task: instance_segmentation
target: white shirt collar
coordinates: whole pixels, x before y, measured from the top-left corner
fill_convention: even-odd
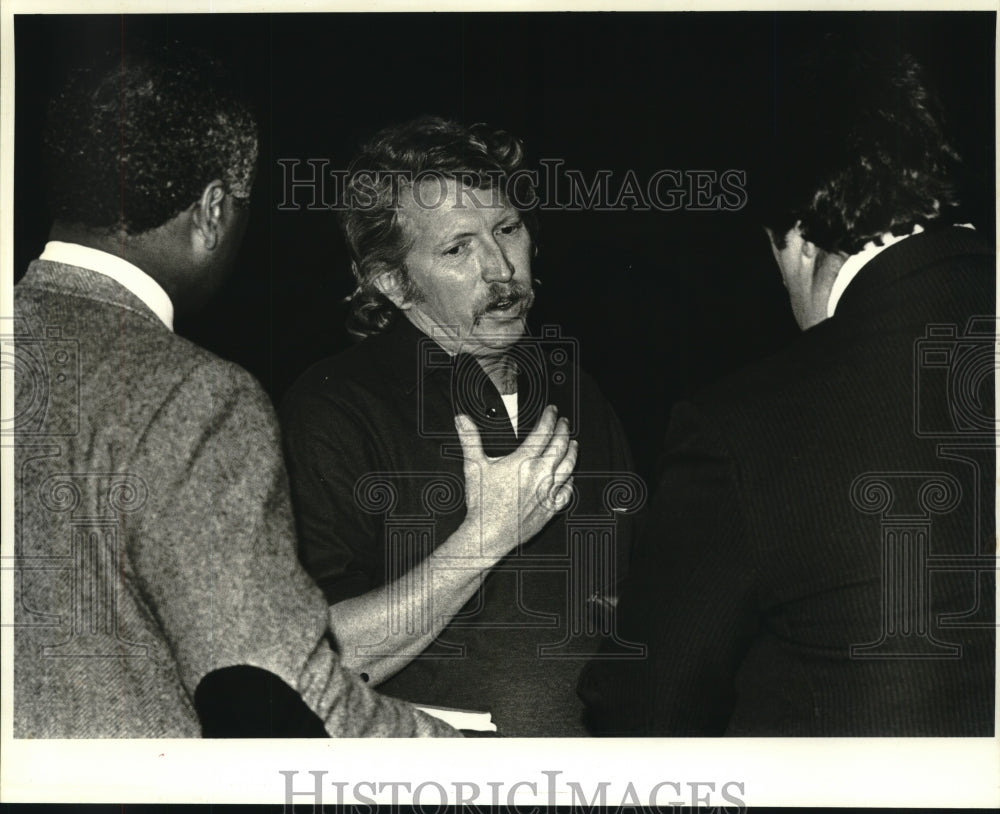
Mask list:
[[[126,288],[152,310],[155,315],[173,332],[174,308],[169,296],[161,286],[150,276],[133,264],[119,257],[103,251],[78,244],[58,241],[48,241],[40,258],[42,260],[84,268],[111,278]]]
[[[890,231],[881,236],[881,245],[877,245],[874,241],[870,241],[857,253],[848,257],[840,269],[830,292],[827,309],[827,316],[832,317],[839,302],[847,287],[857,275],[863,267],[888,247],[909,237],[925,231],[920,224],[916,224],[912,232],[905,235],[895,236]],[[973,229],[972,224],[956,224],[961,227]]]
[[[501,394],[501,398],[508,413],[513,430],[516,436],[518,431],[518,395],[516,392],[512,394]]]

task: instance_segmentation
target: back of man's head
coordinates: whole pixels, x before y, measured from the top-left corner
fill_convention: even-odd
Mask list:
[[[779,80],[776,97],[774,142],[760,189],[755,194],[761,220],[779,241],[799,222],[803,237],[826,251],[853,254],[885,233],[908,234],[916,224],[950,223],[959,204],[957,188],[960,160],[948,141],[938,105],[925,84],[920,64],[890,45],[878,51],[865,50],[840,38],[828,37],[811,45],[808,55],[782,70],[792,81]]]
[[[164,224],[197,201],[208,183],[220,179],[235,202],[247,202],[249,197],[257,154],[256,127],[248,108],[218,64],[202,53],[178,46],[131,45],[75,72],[50,104],[45,143],[48,198],[54,220],[109,234],[137,235]]]

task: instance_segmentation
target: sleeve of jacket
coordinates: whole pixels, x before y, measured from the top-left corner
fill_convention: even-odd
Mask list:
[[[757,568],[742,515],[737,465],[728,456],[723,439],[690,403],[675,407],[667,437],[666,467],[633,552],[618,610],[618,634],[627,640],[647,645],[647,657],[639,659],[598,658],[586,666],[580,681],[580,693],[586,705],[588,725],[600,735],[706,736],[724,734],[733,706],[735,676],[758,623],[753,593]]]
[[[599,489],[588,496],[593,505],[589,510],[597,514],[614,511],[614,582],[602,585],[602,595],[613,603],[626,573],[637,525],[636,520],[645,501],[646,486],[637,475],[628,438],[612,404],[604,395],[595,380],[585,371],[580,371],[579,407],[576,413],[568,413],[572,429],[576,430],[580,448],[575,474],[578,487],[584,486],[591,477]]]
[[[621,589],[621,582],[628,573],[629,562],[637,531],[637,519],[642,506],[641,502],[646,486],[635,472],[634,461],[627,435],[612,405],[601,397],[605,405],[605,423],[607,428],[609,459],[611,466],[610,473],[617,476],[616,497],[623,499],[625,511],[617,513],[615,529],[615,555],[618,584],[605,587],[611,596],[617,597]]]
[[[284,449],[299,540],[299,554],[301,562],[320,588],[330,605],[365,593],[381,583],[385,566],[380,555],[381,525],[378,517],[360,510],[354,491],[360,477],[379,468],[370,441],[379,428],[370,426],[370,416],[358,415],[360,399],[354,400],[346,383],[334,389],[308,382],[297,384],[282,402],[280,411]]]
[[[269,400],[251,375],[237,368],[212,361],[199,366],[170,392],[141,439],[138,453],[157,461],[158,481],[149,485],[149,501],[141,527],[130,543],[137,582],[171,646],[181,681],[193,699],[200,680],[213,671],[241,664],[259,668],[276,675],[299,694],[332,736],[386,736],[455,735],[455,731],[406,704],[380,695],[341,668],[327,638],[328,610],[319,591],[298,563],[288,490],[276,420]]]

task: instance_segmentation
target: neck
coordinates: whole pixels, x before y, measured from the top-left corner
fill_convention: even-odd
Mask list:
[[[139,266],[130,255],[128,243],[130,238],[124,233],[99,231],[77,224],[56,221],[50,229],[49,240],[73,243],[106,252],[122,258]]]
[[[477,357],[477,361],[493,383],[501,395],[511,395],[517,392],[517,379],[518,369],[515,361],[507,353]]]
[[[137,235],[130,235],[123,231],[112,231],[96,230],[82,225],[56,221],[49,232],[49,240],[74,243],[115,255],[135,265],[155,280],[166,292],[176,308],[183,306],[183,298],[178,281],[177,270],[169,261],[176,255],[166,243],[162,227]]]
[[[807,290],[803,299],[795,313],[796,320],[802,330],[806,330],[828,319],[828,305],[834,282],[848,256],[838,253],[830,253],[820,250],[807,285]]]
[[[467,337],[463,337],[456,329],[439,323],[418,307],[407,307],[402,312],[405,318],[425,335],[432,338],[447,352],[452,355],[463,352],[472,354],[502,396],[516,393],[518,369],[516,363],[508,354],[501,350],[493,352],[482,349],[477,350]]]

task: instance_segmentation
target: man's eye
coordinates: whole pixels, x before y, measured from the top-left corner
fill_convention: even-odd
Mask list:
[[[444,255],[448,255],[455,256],[460,254],[463,248],[463,244],[459,244],[448,249],[443,252]]]
[[[519,222],[506,224],[501,227],[499,231],[504,235],[508,235],[512,234],[516,232],[522,228],[523,224],[522,222],[518,221]]]

